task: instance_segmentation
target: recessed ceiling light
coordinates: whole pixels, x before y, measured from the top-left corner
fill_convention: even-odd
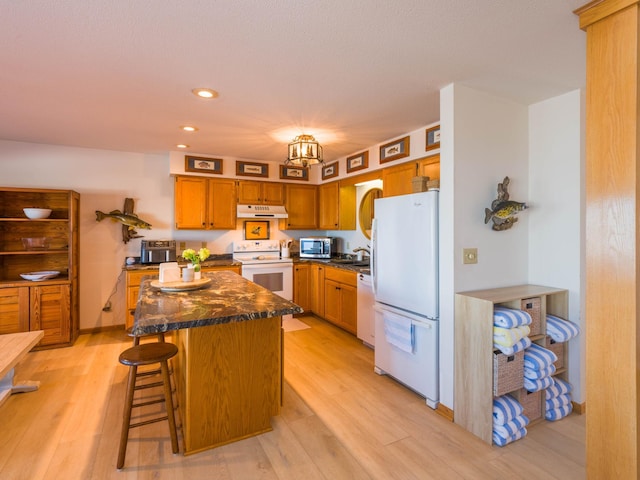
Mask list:
[[[189,148],[189,145],[183,144],[179,144],[177,145],[176,146],[176,147],[182,149]]]
[[[208,99],[210,99],[217,98],[219,95],[217,91],[207,88],[196,88],[192,90],[193,94],[201,98]]]
[[[193,132],[198,131],[198,128],[194,126],[188,125],[182,125],[184,126],[180,126],[180,129],[187,132]]]

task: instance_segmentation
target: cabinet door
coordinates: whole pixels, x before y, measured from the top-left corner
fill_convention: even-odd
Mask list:
[[[208,198],[207,194],[208,186],[208,179],[204,178],[187,176],[177,176],[175,183],[174,202],[175,200],[175,217],[176,229],[203,229],[207,228],[207,216]]]
[[[263,194],[262,199],[262,203],[268,205],[284,205],[284,188],[283,184],[279,183],[271,182],[262,183]]]
[[[294,284],[293,298],[293,302],[300,306],[303,310],[308,311],[310,308],[310,289],[309,287],[310,283],[309,279],[310,275],[310,265],[306,264],[299,264],[294,266],[294,276],[293,280]]]
[[[44,330],[44,336],[39,344],[40,346],[65,343],[70,342],[70,315],[69,311],[70,289],[69,285],[64,285],[51,285],[36,287],[30,287],[30,330]]]
[[[418,161],[418,167],[419,175],[429,177],[431,181],[440,178],[440,154],[427,157]]]
[[[336,324],[341,324],[341,292],[340,294],[341,284],[332,280],[325,280],[325,287],[324,318],[329,321]]]
[[[310,285],[310,310],[322,318],[325,315],[324,308],[324,291],[325,273],[323,265],[313,264],[311,266],[311,272],[309,285]]]
[[[228,266],[224,266],[206,267],[202,267],[202,272],[212,272],[225,270],[232,271],[238,274],[242,273],[241,272],[241,267],[239,266],[230,265]]]
[[[285,203],[288,214],[288,218],[283,220],[280,225],[280,228],[285,230],[290,229],[317,229],[317,213],[318,209],[317,204],[317,188],[312,185],[285,184]]]
[[[209,182],[209,188],[208,192],[209,198],[209,223],[207,228],[212,229],[218,229],[235,230],[236,226],[237,203],[236,200],[236,182],[233,180],[215,180],[211,179]]]
[[[383,179],[383,197],[389,197],[399,195],[409,194],[413,192],[412,181],[413,177],[417,174],[416,162],[407,162],[407,163],[383,169],[382,177]]]
[[[335,230],[339,228],[339,186],[338,182],[331,182],[329,183],[323,184],[318,187],[319,211],[319,218],[318,225],[320,229]]]
[[[29,287],[11,287],[0,289],[0,334],[5,334],[25,332],[29,331]]]
[[[254,181],[238,181],[238,204],[258,204],[262,203],[262,182]]]
[[[340,323],[346,330],[354,334],[357,332],[357,288],[349,285],[341,284],[341,314]]]

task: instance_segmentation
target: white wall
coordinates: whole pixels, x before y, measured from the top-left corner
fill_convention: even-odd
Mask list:
[[[529,237],[529,283],[569,289],[569,320],[580,325],[583,332],[585,327],[582,317],[581,293],[584,289],[581,283],[582,264],[584,257],[584,219],[581,195],[583,182],[584,162],[582,154],[582,129],[584,124],[581,91],[577,90],[529,107],[530,138],[529,155],[529,185],[531,208],[529,215],[530,228]],[[584,402],[584,356],[585,334],[569,342],[569,380],[573,387],[573,400],[580,403]]]
[[[484,225],[484,209],[490,207],[497,194],[497,185],[508,175],[511,181],[508,191],[512,201],[528,201],[528,107],[454,83],[441,90],[441,221],[440,250],[441,254],[440,277],[440,389],[441,403],[453,409],[454,365],[454,294],[463,291],[506,286],[526,283],[528,276],[528,246],[529,224],[527,211],[518,214],[519,221],[509,230],[497,232],[491,229],[491,224]],[[478,248],[478,263],[469,265],[462,264],[462,248],[473,247]]]

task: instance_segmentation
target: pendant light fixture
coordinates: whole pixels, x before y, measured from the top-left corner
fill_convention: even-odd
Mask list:
[[[303,134],[295,137],[293,141],[288,146],[288,156],[285,165],[303,166],[304,167],[311,165],[324,163],[322,148],[312,135],[307,135]]]

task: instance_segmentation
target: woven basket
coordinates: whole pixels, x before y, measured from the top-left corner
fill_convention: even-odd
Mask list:
[[[535,392],[529,392],[523,388],[519,393],[518,399],[524,410],[523,414],[531,421],[533,421],[542,417],[542,401],[544,390]]]
[[[412,178],[412,192],[415,193],[424,192],[428,190],[427,182],[431,179],[427,176],[416,176]]]
[[[525,311],[531,315],[532,321],[530,325],[530,336],[542,334],[541,315],[541,299],[538,297],[531,297],[533,298],[521,299],[521,310]]]
[[[565,343],[563,342],[559,343],[554,341],[551,337],[547,336],[546,343],[546,348],[551,351],[555,353],[558,359],[554,364],[557,370],[565,367]]]
[[[509,356],[499,352],[493,352],[493,396],[499,396],[509,392],[515,391],[522,388],[524,384],[524,352],[521,351]]]

